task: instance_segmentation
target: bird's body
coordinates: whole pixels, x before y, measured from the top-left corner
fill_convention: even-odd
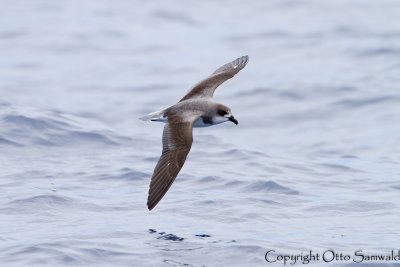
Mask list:
[[[190,121],[193,116],[199,116],[193,123],[193,128],[200,127],[207,127],[227,121],[228,119],[219,119],[219,116],[214,116],[211,111],[218,108],[229,109],[221,104],[215,102],[211,99],[205,99],[201,98],[199,99],[191,99],[185,100],[174,105],[166,109],[152,113],[140,119],[144,120],[148,120],[161,122],[168,123],[168,117],[174,114],[181,114],[180,119],[186,120]]]
[[[213,101],[212,97],[216,88],[226,80],[231,78],[242,69],[248,63],[248,56],[243,56],[219,68],[209,77],[199,83],[190,91],[176,104],[163,110],[151,113],[140,119],[144,120],[157,121],[166,123],[164,128],[162,140],[163,146],[162,154],[156,166],[151,180],[147,205],[150,210],[155,207],[168,190],[172,184],[183,165],[190,150],[193,141],[192,132],[192,127],[206,127],[222,123],[228,121],[238,124],[238,121],[233,117],[229,108],[222,104]]]

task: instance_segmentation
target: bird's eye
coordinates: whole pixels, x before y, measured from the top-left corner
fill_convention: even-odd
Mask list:
[[[224,110],[218,110],[218,115],[222,116],[226,116],[224,115],[229,114]]]

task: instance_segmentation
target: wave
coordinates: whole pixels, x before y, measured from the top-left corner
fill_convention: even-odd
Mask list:
[[[246,192],[247,191],[256,192],[261,192],[276,193],[292,195],[297,195],[300,193],[299,192],[288,187],[284,186],[281,185],[273,181],[256,181],[245,187]]]
[[[357,108],[367,106],[380,104],[384,104],[392,102],[396,103],[400,101],[400,97],[396,95],[382,95],[384,96],[380,96],[365,98],[344,99],[333,103],[334,106],[342,106],[350,108]]]
[[[13,200],[8,203],[9,207],[20,207],[18,208],[28,207],[32,208],[33,207],[40,207],[47,206],[65,208],[66,206],[70,206],[72,203],[76,202],[74,199],[55,195],[43,194],[45,195],[40,195],[29,197],[17,199]]]
[[[11,146],[18,147],[39,145],[40,146],[70,146],[86,144],[118,145],[123,142],[130,139],[124,137],[118,136],[105,125],[95,119],[75,116],[70,114],[52,111],[46,111],[17,107],[6,104],[1,102],[0,119],[0,145],[5,146]]]
[[[127,181],[131,182],[132,181],[142,181],[146,179],[149,179],[150,174],[138,171],[133,170],[129,168],[124,168],[120,170],[120,173],[116,174],[111,174],[107,173],[101,174],[97,174],[95,175],[96,179],[103,180],[112,180]]]
[[[22,259],[26,264],[26,266],[35,265],[37,264],[41,266],[48,265],[50,261],[52,266],[62,264],[73,264],[73,265],[85,263],[86,265],[100,258],[104,260],[109,260],[122,257],[131,256],[135,253],[129,253],[124,251],[120,251],[118,247],[111,247],[107,244],[93,244],[89,242],[80,242],[76,240],[74,242],[68,241],[49,243],[40,243],[29,245],[15,246],[7,248],[2,258],[1,257],[2,262],[12,263],[14,261],[21,262]]]

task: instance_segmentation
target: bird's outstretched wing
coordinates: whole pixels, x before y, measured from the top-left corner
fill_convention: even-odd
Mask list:
[[[231,62],[224,65],[219,68],[207,78],[203,80],[191,89],[179,102],[192,98],[211,98],[216,88],[224,82],[229,79],[233,77],[242,69],[245,67],[249,60],[249,58],[247,55],[239,58]]]
[[[191,148],[193,140],[192,135],[193,121],[189,122],[184,121],[179,118],[175,118],[171,116],[168,123],[164,127],[162,142],[163,146],[162,154],[155,168],[150,185],[147,205],[148,205],[149,210],[153,209],[162,198],[171,186],[182,167]]]

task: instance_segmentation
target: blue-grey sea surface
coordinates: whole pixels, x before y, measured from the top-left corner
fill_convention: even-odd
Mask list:
[[[395,0],[342,0],[170,1],[128,1],[124,0],[68,1],[39,0],[35,1],[0,1],[0,266],[270,266],[263,257],[270,248],[279,253],[297,254],[311,250],[321,253],[328,249],[351,254],[360,249],[366,252],[386,253],[400,248],[400,2]],[[186,163],[170,190],[155,209],[149,213],[146,204],[150,178],[161,151],[162,124],[137,120],[141,116],[176,103],[193,85],[227,62],[248,53],[251,62],[235,77],[216,90],[215,99],[231,107],[240,125],[226,123],[207,128],[194,129],[194,142]],[[377,266],[400,264],[395,262],[379,262]],[[334,261],[337,266],[351,262]],[[327,266],[325,262],[313,262],[317,265]]]

